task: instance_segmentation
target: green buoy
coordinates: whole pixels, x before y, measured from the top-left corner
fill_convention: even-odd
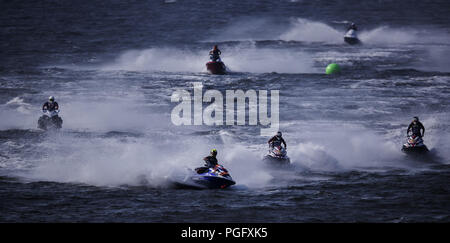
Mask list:
[[[338,73],[340,72],[340,68],[338,64],[333,63],[329,64],[326,68],[326,74],[333,74]]]

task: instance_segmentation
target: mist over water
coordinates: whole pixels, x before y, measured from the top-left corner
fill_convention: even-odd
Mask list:
[[[212,36],[202,41],[203,50],[197,46],[192,48],[166,47],[156,47],[123,51],[115,54],[114,60],[94,66],[88,66],[87,69],[99,69],[105,71],[121,70],[125,71],[166,72],[206,72],[205,64],[208,60],[207,51],[211,48],[204,43],[225,43],[219,46],[223,53],[222,58],[229,70],[235,72],[268,73],[274,72],[281,73],[321,73],[322,62],[338,61],[344,64],[360,59],[368,61],[375,57],[390,57],[402,52],[401,45],[412,45],[414,51],[426,51],[428,55],[423,56],[425,62],[411,64],[405,68],[411,67],[426,70],[446,71],[448,60],[444,54],[450,50],[447,43],[450,39],[450,33],[434,28],[426,28],[410,26],[406,27],[390,27],[386,25],[373,28],[362,28],[359,36],[364,45],[375,49],[367,51],[364,47],[360,50],[349,50],[342,37],[347,24],[330,22],[328,23],[300,18],[291,18],[284,22],[276,21],[271,18],[247,17],[232,22]],[[342,46],[336,49],[327,47],[319,49],[308,47],[307,43],[319,43]],[[306,43],[300,45],[291,46],[291,42]],[[426,64],[426,68],[421,67]]]
[[[263,49],[245,45],[243,46],[224,46],[223,50],[227,53],[222,55],[222,59],[226,64],[227,68],[233,72],[241,72],[264,73],[274,72],[287,73],[310,73],[319,72],[314,67],[314,62],[311,56],[306,53],[292,52],[289,50],[264,48]],[[208,56],[205,55],[205,51],[195,53],[188,51],[176,49],[164,49],[153,48],[152,49],[127,51],[119,56],[113,63],[102,66],[101,69],[106,71],[111,70],[142,71],[184,72],[206,72],[206,68],[205,64],[208,60]]]
[[[307,19],[298,18],[293,20],[292,19],[291,27],[289,30],[279,36],[280,40],[291,41],[316,42],[322,42],[334,44],[342,44],[342,31],[339,31],[328,25],[324,23],[307,20]]]
[[[206,39],[210,42],[233,41],[263,41],[274,40],[302,42],[315,42],[344,45],[343,36],[350,22],[348,21],[327,21],[329,22],[316,21],[304,18],[296,18],[292,17],[283,21],[261,17],[248,17],[241,20],[232,21],[228,26],[218,31],[217,37],[210,39]],[[374,27],[370,27],[360,26],[359,35],[360,39],[366,44],[388,45],[409,44],[442,44],[446,45],[450,37],[449,32],[435,27],[411,26],[406,26],[402,27],[385,25],[379,25]]]
[[[358,11],[350,11],[319,1],[263,1],[258,3],[237,1],[198,3],[186,1],[125,3],[114,1],[110,4],[78,6],[79,11],[61,12],[68,3],[4,3],[9,10],[1,18],[5,28],[0,28],[1,47],[5,54],[0,66],[0,192],[7,211],[0,209],[0,222],[51,222],[55,221],[114,222],[421,222],[449,222],[448,190],[450,147],[450,77],[448,69],[450,32],[447,14],[440,14],[445,7],[433,10],[434,16],[423,14],[422,10],[434,7],[420,2],[401,8],[408,13],[391,14],[398,2],[368,3],[350,2]],[[170,100],[174,90],[184,89],[192,93],[192,82],[202,82],[205,91],[216,90],[225,96],[226,90],[280,90],[280,125],[292,165],[286,168],[264,166],[261,160],[268,150],[267,137],[260,136],[261,126],[175,126],[171,120],[171,111],[177,103]],[[180,189],[173,183],[204,164],[202,159],[214,148],[218,149],[218,160],[230,173],[237,184],[225,191]],[[419,116],[426,129],[424,140],[433,156],[413,159],[399,150],[406,139],[406,129],[413,116]],[[42,105],[52,94],[61,106],[62,128],[59,132],[45,132],[36,128]],[[221,57],[229,72],[225,75],[211,75],[207,73],[208,52],[215,43],[222,50]],[[342,38],[349,22],[357,23],[361,45],[350,46]],[[339,75],[324,75],[326,66],[332,62],[340,64],[342,71]],[[211,4],[221,4],[213,17],[210,12]],[[45,15],[34,8],[47,9],[55,14]],[[65,208],[64,219],[58,218],[60,208]]]

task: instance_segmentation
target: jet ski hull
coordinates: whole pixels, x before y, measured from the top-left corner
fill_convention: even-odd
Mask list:
[[[270,147],[268,154],[263,158],[263,161],[271,165],[286,165],[290,164],[290,160],[288,156],[287,155],[286,149],[279,145],[275,145],[277,146]]]
[[[223,62],[220,61],[216,62],[211,61],[207,63],[206,62],[206,67],[209,73],[214,74],[225,74],[226,72],[226,68]]]
[[[407,146],[403,145],[402,150],[404,152],[410,154],[424,154],[428,152],[429,151],[427,147],[425,145],[421,146],[413,146],[415,147]]]
[[[356,31],[355,29],[349,29],[345,35],[344,36],[344,41],[349,44],[352,45],[361,43],[357,36]]]
[[[344,41],[349,44],[352,45],[359,44],[360,42],[361,41],[357,38],[353,37],[344,37]]]
[[[232,179],[221,177],[212,176],[198,175],[200,176],[195,176],[191,177],[192,182],[199,186],[199,187],[211,189],[223,189],[231,186],[235,184],[235,183]],[[193,184],[192,184],[190,185],[195,185]]]
[[[409,154],[424,154],[428,152],[429,151],[425,144],[423,142],[422,138],[419,136],[413,135],[409,135],[405,144],[403,144],[402,151]]]
[[[287,157],[275,157],[268,155],[266,155],[263,160],[265,162],[270,165],[281,165],[281,166],[285,165],[289,165],[290,163],[290,159]]]
[[[63,121],[62,120],[59,116],[49,117],[45,115],[44,115],[40,117],[38,121],[38,128],[42,129],[43,130],[56,129],[60,129],[62,126]]]
[[[186,188],[205,189],[224,189],[236,184],[228,173],[228,171],[220,165],[215,165],[217,166],[213,168],[201,167],[194,170],[188,169],[187,174],[181,174],[175,175],[169,180],[178,187]]]

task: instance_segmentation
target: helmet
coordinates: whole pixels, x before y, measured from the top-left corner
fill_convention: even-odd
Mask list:
[[[416,115],[413,119],[414,122],[418,122],[419,120],[419,119]]]
[[[279,131],[278,131],[276,136],[279,137],[283,136],[281,135],[283,134]]]
[[[212,155],[217,155],[217,150],[216,149],[212,149],[211,152]]]
[[[215,44],[213,48],[214,50],[218,49],[218,46],[216,45]]]
[[[54,96],[50,96],[49,99],[49,101],[53,102],[55,100]]]

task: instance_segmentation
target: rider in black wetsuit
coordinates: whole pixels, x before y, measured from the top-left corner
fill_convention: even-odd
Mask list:
[[[204,160],[206,164],[204,165],[207,166],[208,168],[212,168],[215,167],[218,163],[218,161],[216,157],[217,155],[217,151],[216,149],[212,149],[210,155],[204,158],[203,160]]]
[[[209,52],[210,58],[213,62],[220,61],[221,61],[220,59],[221,51],[219,50],[217,45],[214,45],[213,49]]]
[[[54,97],[52,96],[50,96],[49,99],[49,101],[45,102],[42,108],[43,111],[48,111],[46,110],[50,111],[59,110],[59,106],[57,102],[56,102]]]
[[[282,137],[282,133],[281,132],[277,132],[277,135],[276,135],[269,140],[268,142],[270,146],[270,147],[281,146],[281,144],[283,144],[286,150],[287,148],[287,146],[285,141]]]
[[[204,158],[205,164],[203,167],[196,168],[195,170],[200,174],[206,172],[208,168],[214,168],[218,163],[218,161],[216,157],[217,155],[217,151],[216,149],[212,149],[210,155]]]
[[[422,123],[420,122],[418,117],[414,117],[413,121],[411,123],[408,127],[407,132],[407,136],[410,131],[411,131],[413,135],[421,137],[425,136],[424,135],[425,129]],[[423,130],[423,132],[420,131]]]
[[[351,29],[355,30],[356,31],[357,30],[357,26],[353,23],[350,23],[352,24],[348,27],[347,31]]]
[[[38,123],[38,128],[42,129],[47,130],[48,125],[51,124],[48,122],[52,122],[52,125],[57,128],[61,128],[63,122],[61,118],[58,115],[59,109],[59,105],[55,100],[54,96],[50,96],[48,101],[43,104],[42,109],[42,111],[45,113],[39,118]],[[47,111],[51,113],[52,114],[46,114]]]

